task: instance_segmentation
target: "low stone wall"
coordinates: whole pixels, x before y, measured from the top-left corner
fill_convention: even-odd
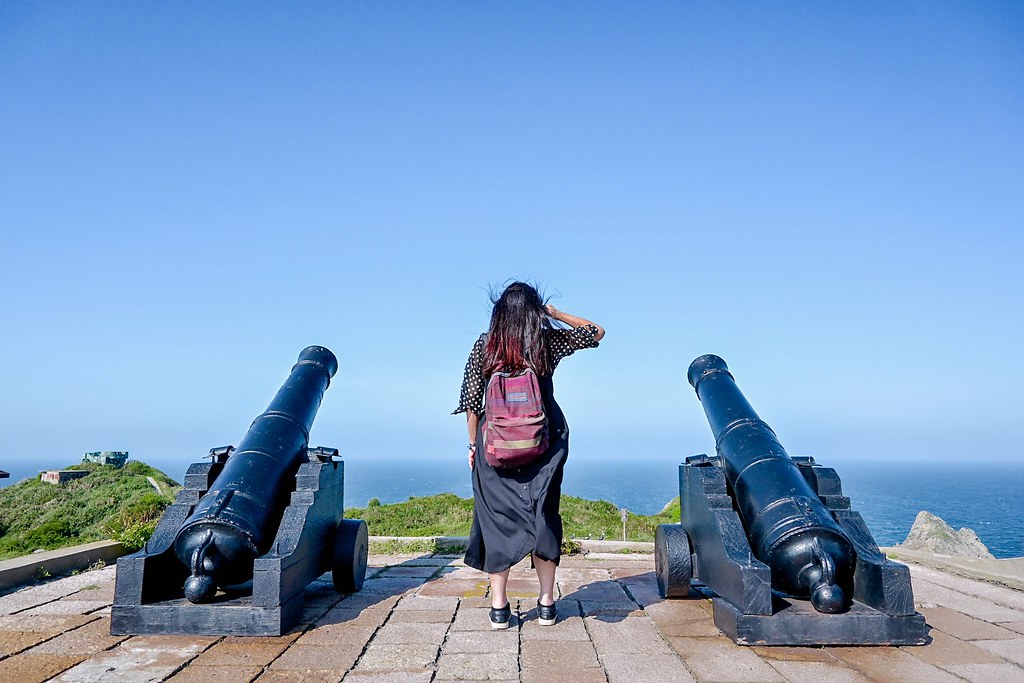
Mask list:
[[[61,549],[36,553],[8,560],[0,561],[0,592],[39,578],[41,574],[58,575],[79,569],[85,569],[100,561],[111,563],[128,552],[121,543],[107,540],[95,542]]]
[[[1024,558],[1009,558],[1005,559],[943,556],[926,551],[914,550],[896,546],[880,548],[891,559],[913,563],[955,575],[1004,586],[1012,589],[1024,591]]]
[[[614,554],[654,554],[654,543],[650,542],[579,539],[572,540],[579,545],[583,553]],[[386,543],[390,542],[413,545],[420,543],[432,543],[438,546],[460,546],[465,547],[468,543],[468,536],[374,536],[370,535],[369,540],[375,543]]]

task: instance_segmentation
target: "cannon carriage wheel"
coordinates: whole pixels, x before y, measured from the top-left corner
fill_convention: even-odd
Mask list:
[[[337,592],[347,594],[359,591],[363,584],[368,562],[368,527],[364,520],[344,519],[339,524],[334,542],[332,572],[334,588]]]
[[[655,539],[655,559],[656,577],[659,594],[664,598],[683,597],[688,596],[692,575],[692,567],[690,541],[684,528],[679,524],[662,524],[657,527]]]

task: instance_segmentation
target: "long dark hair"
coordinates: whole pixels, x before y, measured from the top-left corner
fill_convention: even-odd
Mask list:
[[[497,371],[508,372],[519,372],[529,367],[539,376],[550,376],[552,372],[550,356],[545,330],[552,328],[544,301],[534,286],[521,282],[512,282],[497,298],[492,294],[493,308],[484,356],[484,373],[487,377]]]

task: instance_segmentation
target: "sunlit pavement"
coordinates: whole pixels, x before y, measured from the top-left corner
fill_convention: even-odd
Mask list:
[[[558,575],[558,623],[544,628],[536,620],[536,583],[527,560],[513,569],[509,585],[514,613],[511,629],[492,632],[487,617],[486,576],[463,565],[460,557],[419,555],[373,556],[363,591],[343,598],[335,593],[327,575],[309,586],[303,623],[283,637],[110,636],[108,623],[116,573],[113,566],[28,587],[0,597],[0,681],[18,683],[45,681],[305,682],[368,681],[511,680],[551,683],[699,681],[1024,681],[1024,592],[911,564],[916,604],[931,626],[929,645],[914,647],[841,647],[809,648],[737,646],[714,627],[709,600],[702,598],[662,600],[657,595],[652,554],[594,554],[564,557]]]

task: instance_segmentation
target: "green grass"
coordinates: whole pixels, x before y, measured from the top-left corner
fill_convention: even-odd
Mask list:
[[[432,537],[418,539],[406,539],[388,538],[371,540],[369,544],[369,550],[371,554],[380,555],[387,555],[417,553],[434,554],[463,554],[466,550],[466,544],[450,541],[440,541]]]
[[[350,508],[345,511],[345,517],[365,520],[372,535],[381,536],[467,536],[472,521],[473,499],[462,499],[450,492],[427,497],[410,497],[406,502],[383,505],[374,503],[376,499],[371,500],[367,508]]]
[[[21,556],[39,549],[49,550],[105,539],[119,540],[131,549],[139,549],[149,537],[165,507],[171,503],[180,486],[165,474],[141,462],[131,461],[122,468],[91,463],[79,463],[67,468],[91,471],[88,476],[60,485],[41,482],[37,477],[0,489],[0,560]],[[146,476],[151,477],[159,483],[166,495],[158,495]]]
[[[150,536],[164,510],[173,500],[180,486],[160,471],[138,461],[131,461],[122,469],[84,462],[67,468],[90,470],[90,475],[59,486],[30,479],[0,490],[0,559],[22,556],[38,549],[49,550],[110,538],[121,541],[130,549],[139,549]],[[347,508],[345,517],[365,520],[374,536],[468,536],[472,521],[473,501],[448,493],[426,497],[413,497],[404,502],[384,505],[374,498],[366,508]],[[565,538],[622,540],[622,525],[619,509],[608,501],[592,501],[570,496],[562,496],[560,508]],[[627,541],[652,541],[658,524],[679,522],[679,504],[676,498],[658,515],[629,515],[627,522]],[[425,544],[415,552],[461,552],[463,548],[440,547],[434,540]],[[378,553],[409,551],[407,542],[396,542],[373,548]],[[158,494],[147,479],[153,476],[165,494]]]
[[[377,536],[468,536],[472,520],[473,501],[448,493],[425,497],[413,497],[405,502],[382,505],[374,498],[366,508],[350,508],[345,511],[345,517],[366,520],[371,534]],[[593,501],[562,495],[560,509],[565,537],[622,540],[622,524],[619,509],[612,503],[605,501]],[[647,516],[630,514],[627,521],[627,541],[653,541],[656,528],[659,524],[679,522],[678,498],[673,509],[672,502],[659,514]]]

